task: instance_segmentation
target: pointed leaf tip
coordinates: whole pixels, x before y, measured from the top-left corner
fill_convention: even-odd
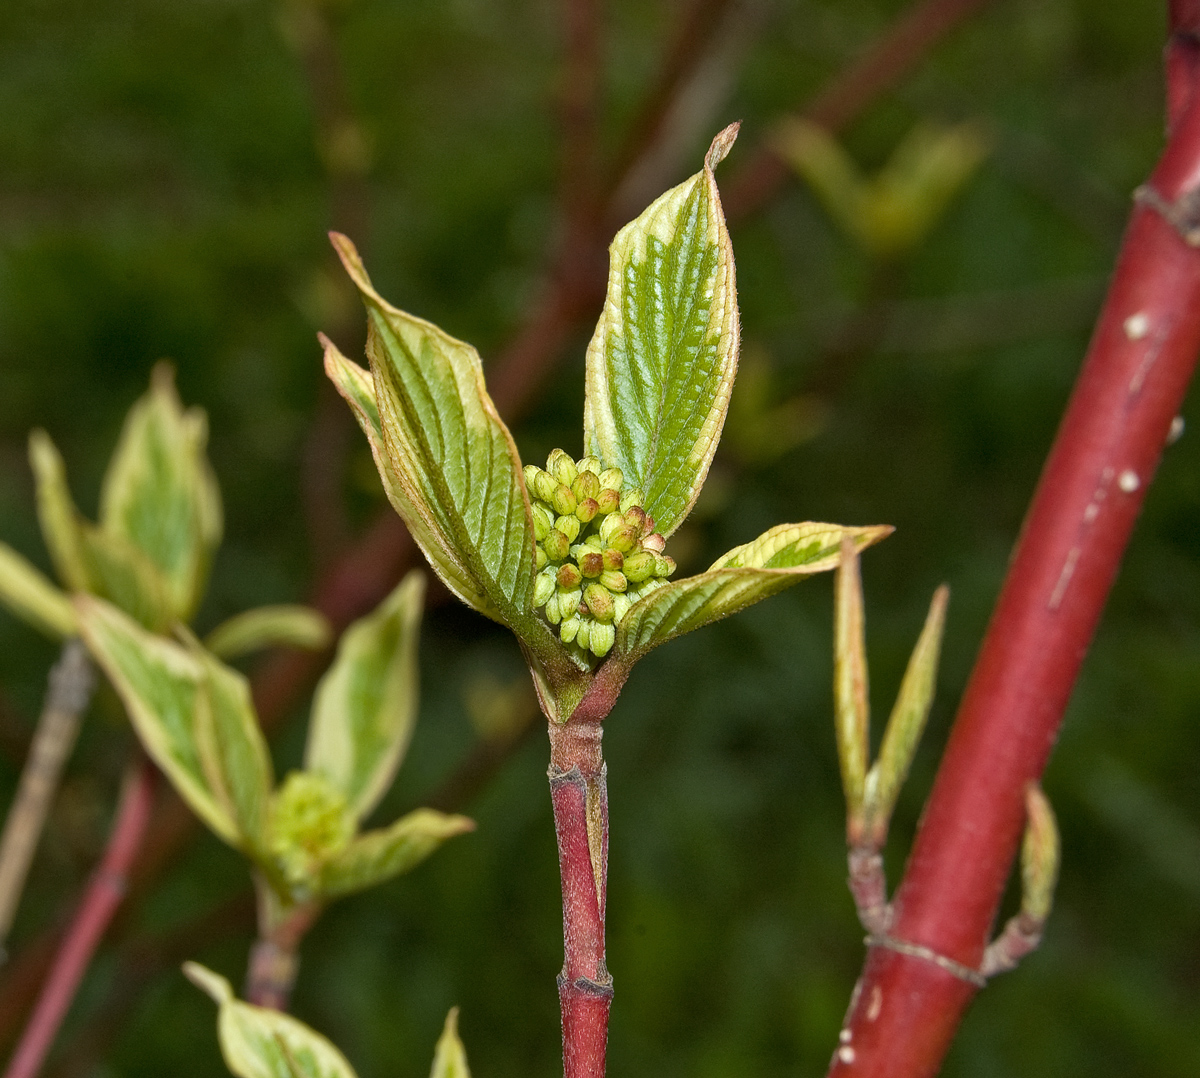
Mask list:
[[[443,1032],[436,1046],[434,1062],[431,1071],[431,1078],[470,1078],[465,1049],[458,1035],[457,1024],[459,1009],[456,1005],[450,1009],[445,1022]]]
[[[182,972],[193,984],[204,992],[219,1005],[225,1004],[235,999],[231,984],[227,979],[195,961],[189,961],[182,964]]]
[[[717,166],[723,161],[733,147],[740,131],[741,121],[735,121],[727,126],[715,136],[705,157],[705,166],[709,172],[713,172]]]

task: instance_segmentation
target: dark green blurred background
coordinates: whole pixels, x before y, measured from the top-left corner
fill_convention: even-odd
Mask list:
[[[847,130],[844,143],[872,171],[918,121],[978,121],[989,134],[990,156],[919,248],[889,270],[873,265],[796,180],[735,229],[747,376],[705,498],[675,546],[685,572],[782,519],[895,524],[897,532],[864,562],[875,715],[885,715],[934,586],[947,580],[953,591],[938,703],[895,822],[888,866],[895,879],[1041,462],[1087,341],[1134,187],[1147,174],[1161,143],[1163,5],[1159,0],[997,0]],[[160,356],[175,359],[184,400],[206,407],[228,525],[200,628],[251,604],[309,598],[320,560],[339,542],[337,523],[306,524],[303,460],[331,469],[353,532],[385,507],[364,444],[336,420],[310,434],[322,397],[317,328],[355,344],[324,238],[338,193],[316,147],[312,94],[295,49],[296,13],[261,0],[7,0],[0,36],[0,536],[45,567],[24,451],[28,429],[43,424],[64,449],[77,499],[89,514],[122,417]],[[656,653],[639,667],[607,728],[612,825],[609,964],[616,982],[610,1073],[695,1078],[823,1074],[863,951],[845,879],[829,692],[831,580],[822,577]],[[1191,433],[1167,452],[1045,780],[1063,827],[1065,867],[1045,945],[1018,972],[995,981],[972,1010],[944,1073],[970,1077],[1200,1074],[1200,438]],[[342,151],[368,168],[357,236],[383,294],[495,355],[535,297],[555,230],[562,5],[475,0],[349,0],[329,12],[363,139]],[[559,896],[543,737],[536,735],[466,807],[480,825],[410,876],[333,908],[307,942],[294,1009],[341,1045],[364,1078],[424,1076],[445,1009],[456,1002],[475,1078],[558,1074]],[[796,108],[904,8],[900,0],[742,2],[683,126],[685,154],[664,184],[695,170],[712,131],[740,117],[743,135],[721,178],[728,181],[784,112]],[[132,997],[127,967],[101,957],[66,1028],[72,1075],[221,1075],[211,1005],[171,967]],[[477,740],[463,687],[523,677],[514,645],[491,623],[442,604],[425,623],[422,721],[384,819],[425,800]],[[92,708],[17,925],[16,945],[62,914],[101,844],[130,737],[110,696]],[[618,0],[605,5],[603,141],[618,145],[685,5]],[[54,648],[0,612],[0,795],[8,802]],[[157,932],[188,921],[246,887],[239,858],[209,837],[192,846],[124,933]],[[580,446],[583,326],[515,435],[526,459]],[[240,982],[249,935],[200,941],[192,954]],[[299,759],[305,707],[275,742],[280,770]]]

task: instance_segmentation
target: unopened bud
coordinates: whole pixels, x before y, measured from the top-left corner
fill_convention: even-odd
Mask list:
[[[666,555],[655,555],[655,560],[654,575],[658,577],[668,577],[674,573],[677,567],[674,559]]]
[[[626,524],[636,529],[638,536],[641,536],[647,519],[647,515],[644,509],[639,506],[635,505],[624,513],[624,519]]]
[[[597,475],[590,471],[581,471],[571,485],[571,489],[575,493],[577,500],[581,501],[586,498],[595,498],[601,489]]]
[[[604,570],[619,570],[623,568],[625,558],[622,552],[610,547],[602,551]]]
[[[596,516],[598,509],[598,503],[594,498],[588,497],[578,502],[575,512],[575,516],[582,523],[588,523]]]
[[[596,623],[589,620],[581,620],[576,633],[575,641],[578,646],[585,650],[589,648],[591,629],[596,626]]]
[[[570,487],[565,484],[560,484],[555,490],[551,502],[556,512],[561,515],[573,514],[577,504],[576,498]]]
[[[627,587],[627,580],[624,574],[618,570],[605,570],[599,577],[600,584],[606,588],[611,592],[624,592]]]
[[[585,457],[577,460],[577,470],[581,473],[586,471],[598,476],[603,469],[601,462],[597,458],[591,457]]]
[[[592,625],[589,642],[589,649],[599,658],[607,654],[613,646],[615,641],[615,631],[612,624],[597,623]]]
[[[592,615],[597,621],[608,622],[612,620],[615,614],[613,598],[609,591],[602,584],[594,583],[588,585],[583,591],[583,599]]]
[[[632,603],[628,595],[619,593],[613,596],[614,604],[614,624],[619,624],[624,618]]]
[[[544,606],[555,592],[556,588],[555,574],[539,573],[535,581],[533,601],[536,608]]]
[[[620,501],[620,509],[622,513],[626,513],[632,508],[636,506],[641,507],[644,501],[644,494],[642,490],[635,488],[622,494]]]
[[[524,465],[522,470],[524,479],[527,488],[532,492],[534,482],[537,475],[541,470],[535,465]]]
[[[577,587],[559,591],[556,600],[552,600],[548,606],[553,606],[557,602],[560,618],[566,618],[576,616],[582,599],[582,588]]]
[[[556,597],[552,596],[545,606],[544,611],[545,616],[551,625],[557,625],[562,619],[559,604]]]
[[[542,543],[543,549],[550,560],[557,562],[566,558],[570,548],[570,541],[566,535],[556,529],[552,529]]]
[[[573,514],[559,516],[555,521],[555,528],[567,537],[569,543],[573,543],[578,538],[581,526],[580,522],[577,516]]]
[[[559,586],[565,589],[571,589],[579,586],[582,580],[582,574],[576,565],[567,562],[560,567],[557,574],[557,581]]]
[[[653,575],[655,564],[654,554],[645,550],[628,555],[624,560],[623,571],[629,582],[638,583],[646,580]]]
[[[544,505],[537,503],[532,506],[532,516],[535,539],[539,541],[544,540],[553,526],[554,517]]]
[[[619,514],[615,512],[603,518],[600,524],[598,534],[603,543],[608,543],[617,528],[623,526],[623,518]]]
[[[641,545],[644,549],[654,553],[662,553],[665,548],[665,539],[661,534],[653,533],[644,538]]]
[[[588,551],[579,556],[578,563],[581,572],[584,577],[593,578],[597,577],[604,571],[602,554],[594,551]]]
[[[561,449],[554,449],[549,456],[547,463],[547,470],[562,484],[569,486],[575,479],[577,475],[577,470],[574,460]]]
[[[539,571],[545,567],[548,561],[545,551],[539,546],[535,546],[534,550],[535,556],[535,569]]]
[[[619,495],[616,490],[608,487],[602,487],[596,497],[598,508],[598,512],[603,515],[615,513],[619,507]]]
[[[564,619],[561,623],[559,632],[561,640],[565,643],[570,643],[575,639],[581,625],[581,620],[577,616]]]
[[[536,468],[530,486],[531,491],[540,500],[548,502],[552,499],[554,492],[559,484],[557,480],[547,472]]]
[[[611,468],[603,470],[599,474],[599,478],[602,488],[608,488],[618,492],[624,484],[624,477],[622,471],[618,468]]]
[[[613,530],[608,540],[610,546],[624,553],[632,551],[637,544],[638,538],[636,529],[628,525],[623,525]]]

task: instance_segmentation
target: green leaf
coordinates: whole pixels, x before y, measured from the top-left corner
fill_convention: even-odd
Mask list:
[[[185,621],[192,615],[202,594],[213,554],[220,541],[222,527],[220,494],[206,458],[207,420],[202,409],[183,409],[175,389],[171,365],[160,362],[153,371],[150,390],[131,408],[101,487],[100,526],[106,534],[118,536],[140,552],[161,572],[172,617]]]
[[[704,574],[669,582],[632,606],[618,625],[615,652],[630,664],[664,642],[727,616],[792,586],[804,577],[837,567],[842,534],[851,534],[859,551],[880,540],[893,531],[889,526],[845,527],[833,524],[807,523],[777,525],[754,541],[729,551]]]
[[[32,564],[6,544],[0,542],[0,602],[15,615],[45,634],[55,638],[64,639],[77,633],[75,614],[68,598],[58,589]]]
[[[448,815],[422,807],[408,814],[387,828],[369,831],[356,838],[339,854],[326,863],[321,873],[318,890],[323,898],[332,898],[358,891],[375,885],[414,868],[436,850],[447,839],[474,829],[474,821],[462,816]]]
[[[63,584],[71,591],[87,591],[91,589],[91,579],[83,554],[82,519],[74,504],[66,480],[65,466],[58,449],[45,431],[38,429],[31,433],[29,441],[29,456],[36,483],[37,513],[45,542],[56,571]]]
[[[205,648],[223,660],[238,657],[254,651],[270,647],[284,646],[316,651],[328,646],[332,631],[328,620],[318,610],[302,605],[279,604],[254,608],[227,619],[210,632],[204,640]]]
[[[246,678],[205,651],[197,642],[192,642],[191,651],[202,672],[202,691],[198,697],[195,726],[197,750],[209,787],[235,822],[239,836],[238,845],[249,854],[260,855],[264,846],[266,815],[274,779],[269,752],[255,713]]]
[[[735,123],[713,140],[702,171],[662,196],[617,235],[610,248],[610,271],[606,304],[588,349],[584,434],[587,453],[622,470],[627,485],[643,489],[646,509],[661,534],[669,536],[688,514],[704,482],[721,433],[738,364],[739,327],[733,255],[713,171],[732,146],[738,131]]]
[[[146,627],[164,631],[174,620],[174,613],[164,576],[144,553],[118,534],[106,532],[89,523],[84,523],[80,529],[80,548],[91,582],[90,591],[111,601]]]
[[[297,1020],[281,1012],[252,1005],[236,1000],[228,980],[193,961],[183,966],[184,974],[218,1003],[218,1035],[223,1057],[231,1073],[241,1078],[356,1078],[352,1067],[339,1050],[327,1039]]]
[[[458,1035],[457,1027],[458,1007],[453,1007],[448,1013],[442,1034],[437,1044],[430,1078],[470,1078],[465,1049]]]
[[[530,509],[516,447],[487,392],[477,351],[431,324],[389,305],[373,288],[356,250],[348,239],[333,232],[331,239],[346,269],[359,290],[369,313],[367,351],[374,379],[383,445],[390,466],[384,479],[390,494],[401,493],[393,503],[440,574],[448,562],[455,570],[445,577],[447,585],[472,607],[532,640],[551,641],[548,629],[532,613],[534,537]]]
[[[851,845],[856,846],[862,838],[870,750],[868,668],[865,651],[865,624],[863,599],[857,552],[853,543],[844,534],[835,584],[834,651],[834,696],[836,740],[843,786],[847,804],[847,831]]]
[[[369,813],[390,786],[411,737],[417,709],[417,647],[425,587],[421,573],[412,571],[373,613],[350,626],[340,639],[336,660],[320,682],[315,695],[304,764],[306,769],[324,776],[343,793],[354,814],[361,819]]]
[[[195,813],[221,838],[234,846],[239,844],[239,831],[230,812],[212,791],[197,746],[197,721],[205,672],[193,654],[175,643],[149,633],[111,603],[83,594],[74,599],[81,635],[120,696],[142,745]]]

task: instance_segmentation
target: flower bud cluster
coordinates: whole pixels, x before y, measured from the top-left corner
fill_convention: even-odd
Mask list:
[[[641,490],[626,489],[621,469],[604,467],[598,459],[587,457],[577,461],[558,448],[550,454],[545,470],[529,464],[523,471],[532,506],[536,548],[534,604],[558,630],[561,640],[587,661],[607,655],[615,640],[615,628],[632,604],[663,585],[676,568],[673,559],[663,553],[665,539],[654,531],[654,520],[645,512]]]

